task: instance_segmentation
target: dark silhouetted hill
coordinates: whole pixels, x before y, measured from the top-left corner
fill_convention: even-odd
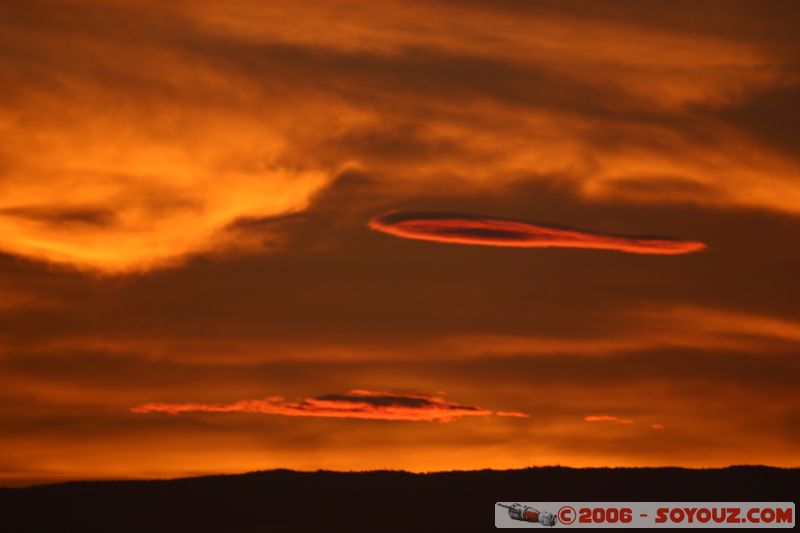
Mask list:
[[[702,470],[663,468],[578,469],[551,467],[503,471],[464,471],[421,474],[393,471],[350,473],[324,471],[302,472],[279,470],[237,475],[204,477],[170,480],[77,482],[13,489],[0,489],[0,531],[169,531],[262,532],[308,530],[323,531],[357,530],[456,531],[474,529],[493,529],[495,501],[790,501],[796,498],[800,484],[800,470],[745,466]]]

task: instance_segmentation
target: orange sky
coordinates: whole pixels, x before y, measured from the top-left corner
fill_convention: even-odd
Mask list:
[[[7,0],[0,4],[0,486],[58,479],[160,477],[269,468],[438,470],[539,465],[678,465],[698,467],[750,463],[800,467],[800,281],[800,43],[797,2],[683,1],[643,5],[639,1],[398,1]],[[513,229],[505,220],[583,229],[566,237],[612,249],[484,247]],[[399,239],[367,226],[388,213],[457,213],[462,221],[495,221],[485,228],[425,226],[426,235]],[[652,254],[676,243],[691,247],[682,255]]]

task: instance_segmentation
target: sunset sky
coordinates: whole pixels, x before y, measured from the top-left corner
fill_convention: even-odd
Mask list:
[[[3,0],[0,4],[0,487],[68,479],[171,477],[277,468],[313,470],[517,468],[531,465],[708,467],[741,464],[800,465],[800,2],[716,1],[332,0]]]

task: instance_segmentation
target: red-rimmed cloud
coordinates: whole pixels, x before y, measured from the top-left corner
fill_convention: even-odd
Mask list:
[[[371,229],[404,238],[463,244],[524,248],[551,247],[609,250],[641,254],[676,255],[699,251],[707,248],[703,242],[648,236],[627,236],[606,234],[564,227],[466,214],[431,212],[392,212],[370,220],[368,224]]]
[[[493,412],[478,407],[458,404],[445,401],[442,397],[381,391],[353,390],[345,394],[321,396],[306,398],[300,401],[290,402],[279,396],[268,397],[261,399],[243,400],[228,404],[185,403],[181,404],[159,403],[148,403],[130,409],[135,413],[165,413],[173,415],[188,412],[231,412],[256,413],[291,416],[419,421],[432,421],[449,422],[465,416],[488,416]],[[498,412],[499,416],[528,416],[523,413],[510,414]]]

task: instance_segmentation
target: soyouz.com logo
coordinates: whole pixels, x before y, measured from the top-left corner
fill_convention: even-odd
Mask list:
[[[621,528],[792,528],[795,524],[795,504],[791,502],[497,502],[495,506],[495,526],[499,528],[525,528],[536,527]]]

